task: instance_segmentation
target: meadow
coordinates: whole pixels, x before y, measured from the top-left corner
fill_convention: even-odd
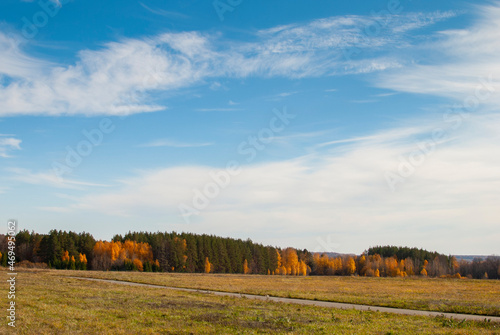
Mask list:
[[[224,274],[145,273],[130,272],[70,271],[55,272],[59,275],[69,275],[108,279],[113,279],[168,286],[191,288],[275,296],[361,304],[379,306],[457,313],[500,316],[500,281],[496,280],[451,279],[414,277],[398,278],[351,277],[345,276],[279,276]]]
[[[179,286],[199,285],[230,288],[250,287],[260,281],[264,290],[270,290],[270,282],[263,276],[201,275],[125,273],[43,270],[18,271],[16,303],[18,307],[16,334],[23,334],[259,334],[272,333],[297,334],[500,334],[500,324],[491,322],[457,321],[439,317],[406,316],[369,311],[364,312],[270,302],[144,287],[138,287],[68,278],[67,275],[84,275],[96,277],[118,277],[151,282],[164,281],[170,285],[175,283]],[[272,278],[280,285],[287,285],[295,295],[299,287],[315,290],[314,284],[327,278]],[[14,333],[3,324],[2,333]],[[8,302],[2,294],[0,300],[3,306]],[[381,286],[392,282],[380,280]],[[285,288],[276,292],[287,292]],[[245,285],[239,280],[246,280]]]

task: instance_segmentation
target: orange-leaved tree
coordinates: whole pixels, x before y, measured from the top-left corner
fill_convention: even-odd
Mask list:
[[[243,270],[244,274],[249,274],[251,271],[249,267],[248,268],[248,263],[247,259],[245,259],[243,265]]]
[[[210,273],[212,266],[213,265],[209,262],[209,258],[207,257],[206,257],[204,265],[204,269],[205,273]]]
[[[105,241],[97,241],[93,249],[94,255],[92,262],[93,269],[100,270],[121,269],[136,269],[143,272],[143,264],[147,262],[149,264],[154,264],[151,246],[147,243],[126,240],[124,243],[117,241],[113,241],[109,242]]]
[[[346,262],[345,268],[347,276],[348,275],[352,275],[354,274],[356,270],[356,266],[355,261],[351,256],[349,256]]]
[[[67,251],[64,251],[62,256],[61,258],[63,262],[69,262],[70,260],[69,251],[65,250]]]
[[[426,260],[424,260],[424,262],[422,270],[421,269],[420,274],[423,276],[427,276],[427,272],[426,267],[428,265],[428,261]]]

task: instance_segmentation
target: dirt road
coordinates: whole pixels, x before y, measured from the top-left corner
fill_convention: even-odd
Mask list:
[[[124,281],[92,278],[68,276],[64,278],[70,278],[126,285],[166,289],[189,292],[194,292],[210,294],[222,296],[236,297],[268,301],[325,307],[341,309],[352,309],[366,311],[374,311],[407,315],[432,316],[430,317],[442,316],[458,320],[473,320],[480,321],[489,320],[492,322],[500,322],[500,317],[475,315],[468,314],[446,313],[431,311],[426,311],[374,306],[332,302],[302,299],[286,298],[248,294],[195,289],[171,287],[159,285],[136,283]]]

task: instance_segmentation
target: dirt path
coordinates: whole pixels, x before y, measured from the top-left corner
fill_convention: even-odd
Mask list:
[[[407,315],[432,316],[430,317],[442,316],[453,319],[460,320],[471,320],[480,321],[489,320],[492,322],[500,322],[500,317],[475,315],[468,314],[446,313],[441,312],[416,310],[374,306],[355,304],[331,302],[304,299],[284,298],[278,297],[236,293],[196,289],[171,287],[160,285],[137,283],[115,280],[68,276],[64,276],[64,278],[69,278],[103,282],[126,285],[167,289],[189,292],[193,292],[217,295],[222,296],[236,297],[268,301],[325,307],[341,309],[352,309],[364,311],[374,311]]]

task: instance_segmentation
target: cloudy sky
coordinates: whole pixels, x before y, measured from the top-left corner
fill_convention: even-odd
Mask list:
[[[312,251],[361,252],[371,246],[388,244],[414,246],[452,254],[500,254],[500,57],[500,2],[414,1],[292,1],[198,0],[158,1],[2,0],[0,7],[0,220],[5,222],[0,231],[5,233],[8,219],[17,219],[20,228],[45,233],[53,229],[91,232],[96,238],[109,239],[115,234],[130,231],[182,231],[234,237],[284,247],[306,248]]]

